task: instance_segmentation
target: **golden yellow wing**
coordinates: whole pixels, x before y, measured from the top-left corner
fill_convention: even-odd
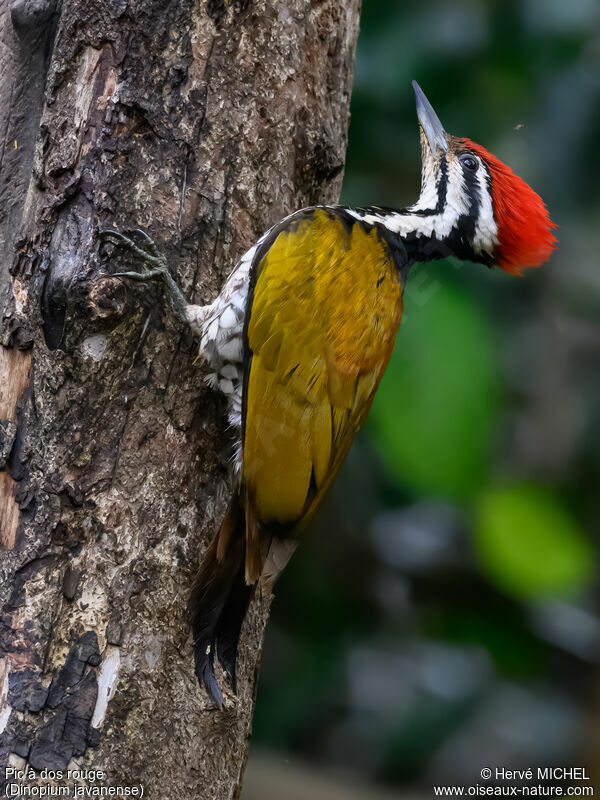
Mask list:
[[[333,212],[318,208],[292,219],[278,235],[257,267],[247,329],[247,340],[251,355],[244,390],[245,423],[243,447],[243,472],[247,494],[257,521],[290,526],[312,513],[339,470],[355,436],[365,420],[376,389],[391,355],[402,312],[402,287],[390,251],[377,230],[365,230],[358,222],[351,227]]]

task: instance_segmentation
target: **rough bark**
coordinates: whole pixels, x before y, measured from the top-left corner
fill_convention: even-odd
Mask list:
[[[98,230],[145,228],[169,255],[171,266],[190,302],[210,302],[238,257],[270,224],[297,207],[338,198],[345,149],[359,1],[175,0],[65,0],[59,12],[51,0],[0,0],[0,288],[5,290],[0,370],[0,766],[64,769],[77,765],[105,770],[104,785],[143,785],[145,797],[237,797],[248,746],[258,661],[270,598],[256,600],[243,631],[238,691],[224,712],[216,712],[193,676],[191,640],[184,612],[187,594],[202,554],[224,509],[228,488],[228,441],[222,400],[204,385],[195,340],[164,308],[160,289],[98,278],[118,255],[98,251]]]

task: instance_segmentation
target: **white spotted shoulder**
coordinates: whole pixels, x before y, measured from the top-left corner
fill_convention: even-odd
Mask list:
[[[188,306],[187,315],[192,330],[200,336],[200,354],[206,361],[211,369],[206,379],[208,384],[214,389],[218,389],[226,396],[228,403],[228,413],[230,424],[241,431],[241,412],[243,369],[243,332],[249,284],[250,271],[257,244],[244,254],[217,297],[212,303],[206,306]]]

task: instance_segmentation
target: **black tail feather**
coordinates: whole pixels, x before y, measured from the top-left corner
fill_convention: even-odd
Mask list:
[[[195,671],[199,681],[204,685],[209,695],[218,708],[221,709],[225,706],[225,700],[215,675],[214,670],[214,648],[212,645],[206,659],[200,660],[198,656],[198,650],[195,644]]]
[[[225,705],[224,697],[215,675],[215,655],[225,670],[235,693],[237,648],[241,629],[254,587],[245,583],[245,524],[243,512],[235,498],[228,510],[220,532],[211,544],[204,560],[190,597],[189,609],[194,640],[195,673],[219,709]],[[219,539],[223,551],[219,552]]]
[[[218,621],[215,636],[217,658],[227,675],[231,684],[234,693],[237,693],[236,672],[236,664],[238,647],[241,630],[254,589],[245,582],[245,571],[243,561],[233,582],[228,596]]]

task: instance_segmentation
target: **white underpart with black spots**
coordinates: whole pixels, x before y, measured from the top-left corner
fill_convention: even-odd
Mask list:
[[[242,258],[232,273],[218,296],[209,306],[188,305],[186,311],[188,321],[192,329],[200,338],[200,356],[204,358],[212,370],[206,377],[207,382],[213,389],[219,389],[226,397],[228,404],[228,419],[237,437],[235,459],[236,467],[240,467],[241,455],[241,420],[243,365],[243,330],[249,283],[249,278],[252,261],[258,246],[258,242]]]

